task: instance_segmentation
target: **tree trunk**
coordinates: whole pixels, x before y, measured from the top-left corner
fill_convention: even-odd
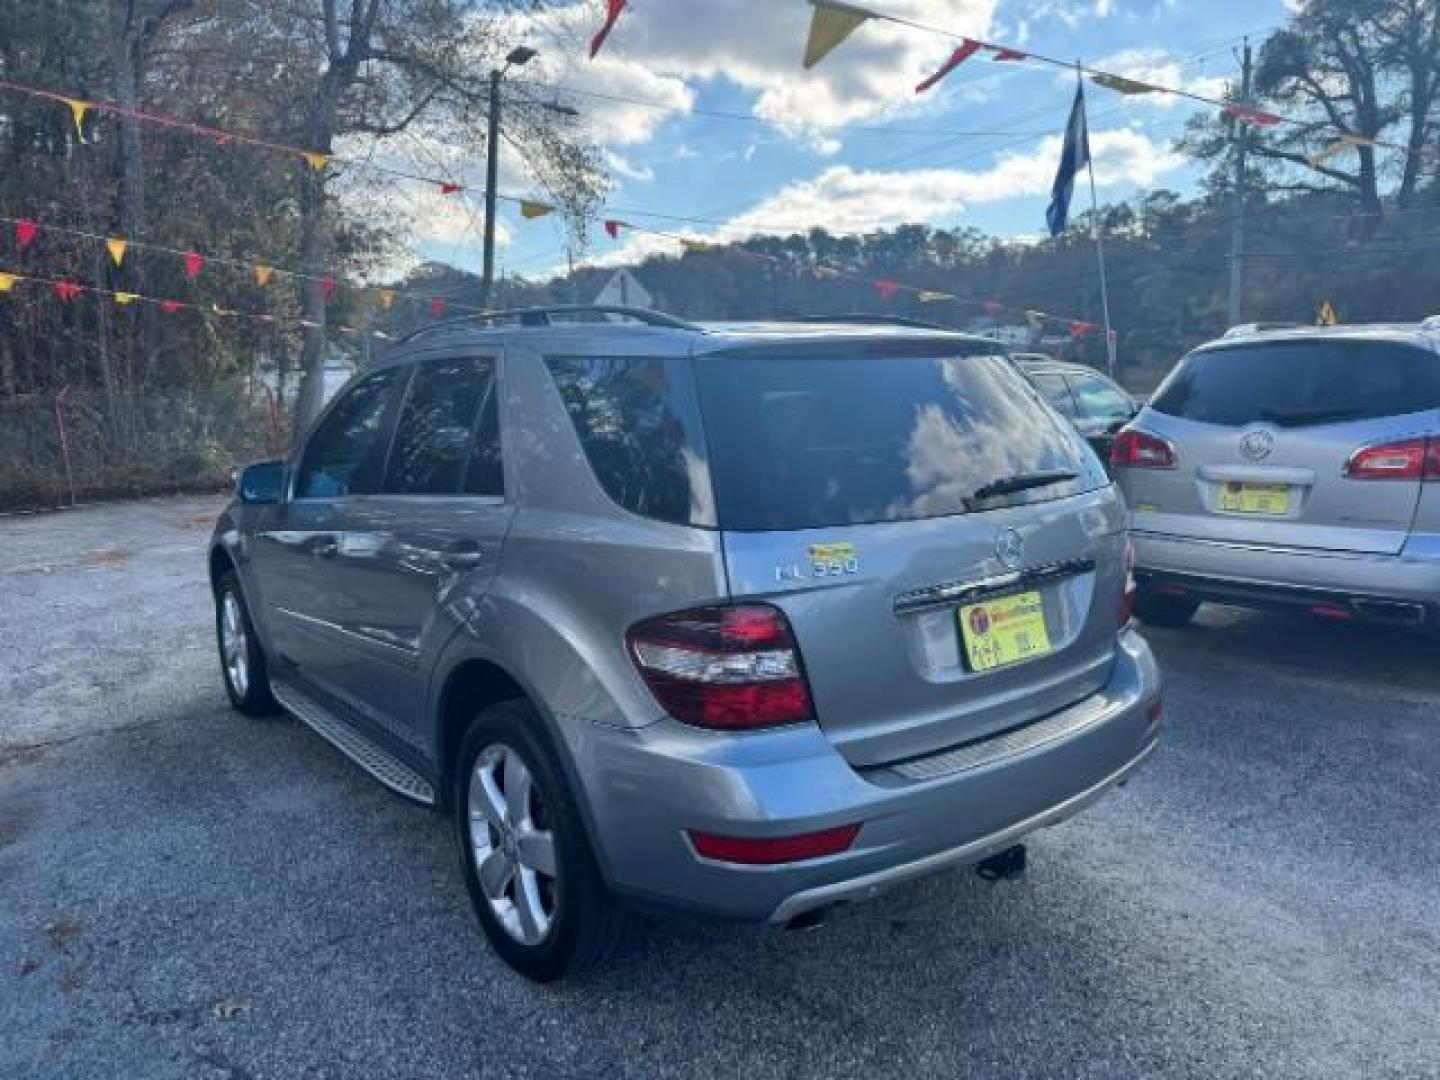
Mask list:
[[[120,235],[139,241],[145,236],[145,187],[143,147],[139,121],[130,116],[117,117],[119,133],[117,160],[119,187],[118,227]],[[109,14],[114,91],[117,102],[127,110],[137,110],[140,104],[141,56],[141,29],[130,0],[110,0]],[[143,359],[141,381],[147,383],[154,378],[157,360],[159,326],[154,304],[140,304],[137,311]],[[133,250],[128,270],[133,284],[131,291],[146,295],[144,267],[139,251]],[[133,364],[126,380],[134,381]]]
[[[327,197],[324,172],[303,165],[299,200],[301,263],[305,275],[301,289],[301,307],[303,320],[302,379],[296,402],[292,439],[298,440],[318,416],[324,401],[324,378],[326,302],[322,282],[328,249]],[[333,66],[323,78],[306,126],[306,149],[326,154],[331,152],[337,106],[343,86]]]

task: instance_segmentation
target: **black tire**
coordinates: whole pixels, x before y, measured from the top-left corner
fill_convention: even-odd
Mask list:
[[[542,727],[543,721],[530,702],[513,699],[488,708],[475,717],[464,737],[453,771],[453,813],[465,880],[474,909],[492,947],[513,969],[533,981],[545,983],[582,973],[610,956],[622,933],[626,915],[606,887],[595,860],[581,816],[562,767]],[[545,830],[552,836],[556,874],[545,891],[554,908],[548,931],[534,945],[522,941],[502,923],[482,885],[472,842],[470,796],[471,777],[482,754],[516,753],[530,774],[537,825],[543,812]],[[477,829],[489,829],[487,836],[497,835],[482,818],[474,823]],[[518,863],[507,889],[518,890]]]
[[[215,606],[216,638],[222,676],[228,698],[235,709],[248,716],[264,716],[278,712],[278,706],[271,692],[265,659],[237,575],[232,569],[222,574],[215,583]],[[225,628],[227,598],[233,598],[244,636],[239,646],[244,652],[245,674],[242,686],[227,659]]]
[[[1200,607],[1201,601],[1194,597],[1159,593],[1141,586],[1136,594],[1135,615],[1145,624],[1158,627],[1180,628],[1190,623]]]

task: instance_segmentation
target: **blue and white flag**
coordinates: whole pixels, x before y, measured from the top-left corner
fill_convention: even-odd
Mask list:
[[[1066,131],[1060,162],[1052,189],[1052,199],[1046,213],[1047,222],[1052,237],[1057,237],[1066,230],[1076,174],[1090,162],[1090,152],[1082,82],[1077,89]]]

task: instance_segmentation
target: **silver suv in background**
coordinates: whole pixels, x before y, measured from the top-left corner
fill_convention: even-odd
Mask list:
[[[1113,447],[1112,470],[1128,499],[1136,554],[1139,616],[1159,626],[1187,623],[1202,601],[1303,610],[1331,620],[1366,619],[1409,625],[1434,624],[1440,606],[1440,319],[1421,324],[1275,329],[1240,328],[1188,354]]]
[[[623,903],[657,904],[782,925],[922,874],[1008,852],[1024,834],[1073,814],[1129,774],[1155,746],[1160,709],[1157,665],[1130,621],[1125,518],[1119,498],[1085,444],[986,341],[950,333],[861,325],[689,325],[653,312],[536,310],[419,332],[340,392],[288,461],[249,467],[214,533],[211,564],[224,683],[237,709],[258,713],[278,702],[396,790],[451,813],[472,903],[495,950],[528,977],[551,980],[596,960],[615,937]]]

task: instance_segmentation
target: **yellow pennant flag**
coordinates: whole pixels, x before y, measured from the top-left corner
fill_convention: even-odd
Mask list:
[[[813,11],[802,63],[805,69],[813,68],[864,22],[875,17],[874,13],[856,5],[835,0],[811,0]]]
[[[376,301],[379,307],[384,310],[389,310],[393,307],[396,297],[396,292],[392,289],[379,289],[376,294]]]
[[[1352,147],[1367,146],[1375,145],[1373,140],[1352,134],[1345,134],[1340,138],[1317,151],[1306,158],[1307,163],[1313,167],[1317,167],[1337,155]]]
[[[87,114],[92,107],[90,103],[77,99],[64,98],[66,103],[70,109],[79,142],[83,144],[86,142],[84,135],[84,122]]]
[[[126,240],[121,238],[112,237],[106,239],[106,246],[113,263],[118,267],[122,264],[128,245]]]
[[[1158,92],[1162,89],[1144,82],[1116,75],[1100,72],[1091,74],[1092,81],[1102,87],[1126,95],[1138,95]]]
[[[955,299],[954,295],[938,291],[922,290],[918,294],[918,298],[921,302],[928,303]]]
[[[537,202],[522,200],[520,207],[521,217],[528,219],[535,219],[549,214],[555,210],[553,206]]]
[[[137,294],[128,292],[116,292],[113,296],[116,305],[125,306],[134,302],[138,299]]]
[[[319,172],[325,168],[328,163],[329,159],[328,155],[317,152],[304,152],[303,156],[309,168],[313,171]]]
[[[704,241],[688,239],[681,239],[681,245],[686,252],[699,253],[707,252],[711,250],[712,245]]]
[[[267,286],[270,282],[273,276],[274,272],[273,268],[261,264],[257,264],[252,267],[252,275],[257,285],[262,288]]]
[[[0,273],[0,292],[10,292],[19,279],[17,275],[6,273]]]

